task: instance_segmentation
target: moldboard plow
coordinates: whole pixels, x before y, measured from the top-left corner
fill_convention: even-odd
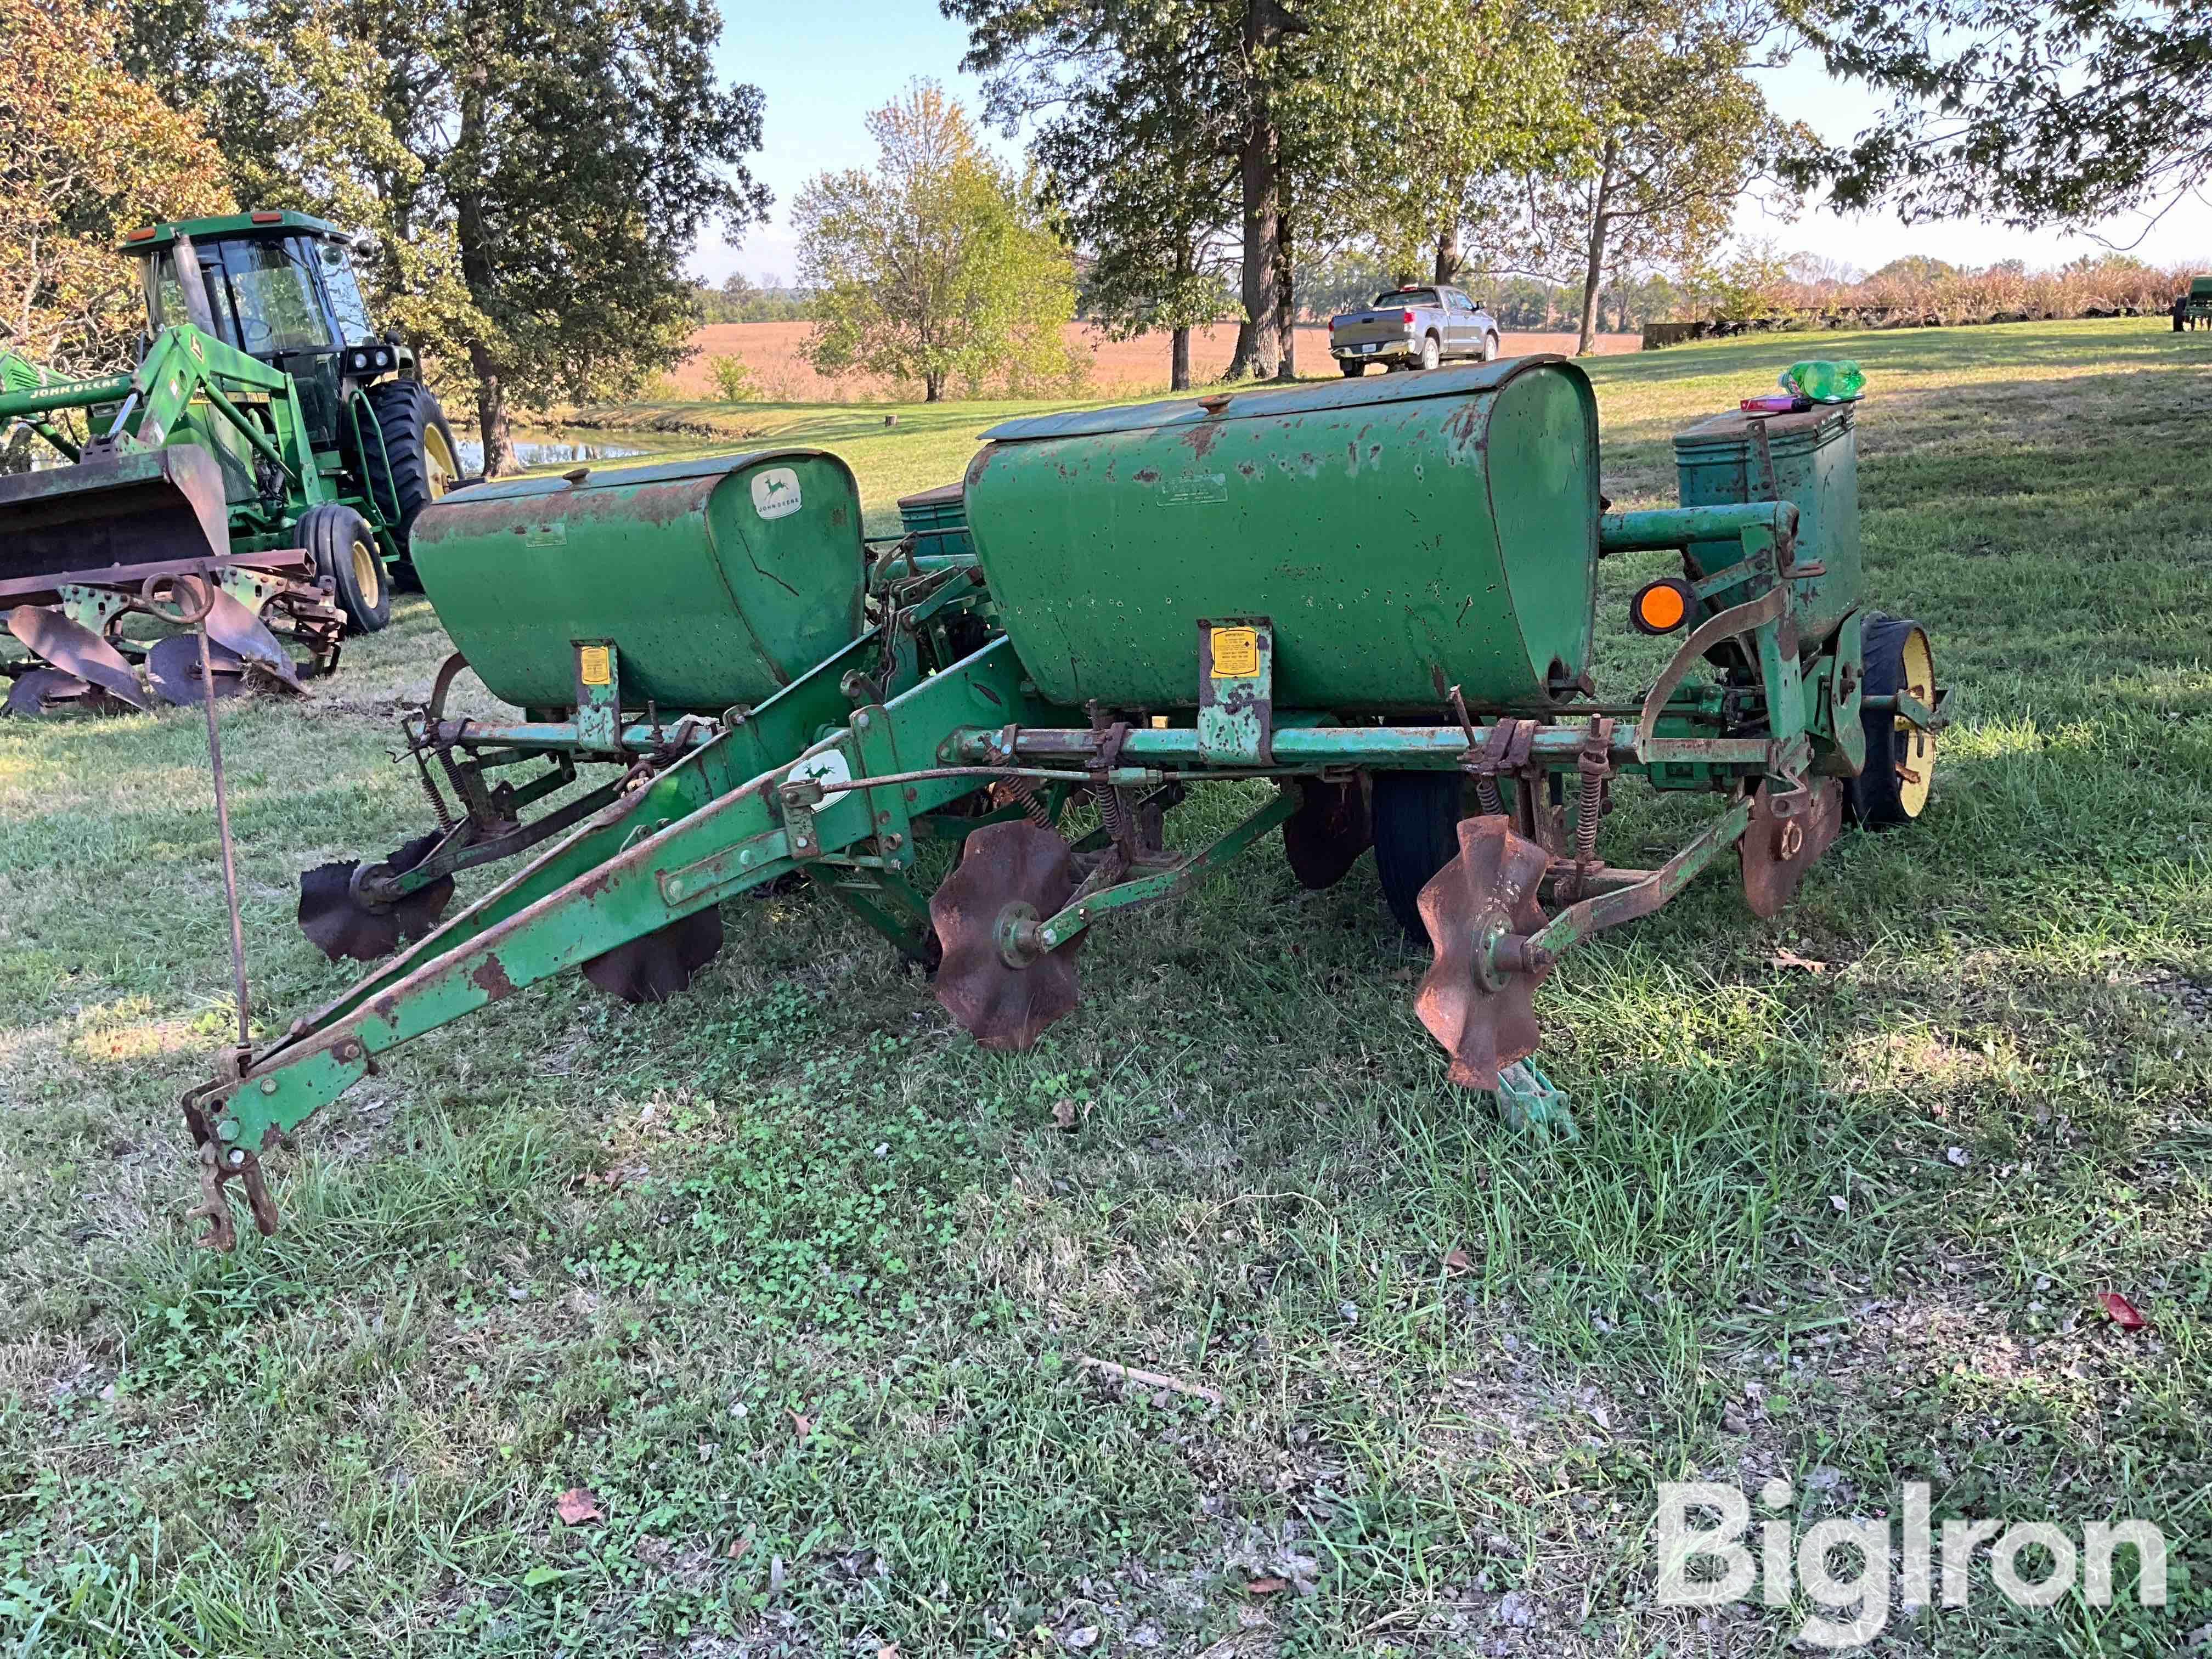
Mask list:
[[[721,941],[717,906],[745,891],[801,875],[933,973],[940,1002],[986,1048],[1021,1050],[1079,1006],[1081,947],[1118,912],[1172,900],[1279,831],[1296,878],[1313,888],[1338,881],[1370,847],[1392,911],[1436,951],[1413,1010],[1446,1053],[1452,1081],[1493,1096],[1509,1122],[1540,1133],[1575,1133],[1566,1101],[1532,1060],[1540,1036],[1534,992],[1574,945],[1656,910],[1732,852],[1748,905],[1775,915],[1849,817],[1870,826],[1905,823],[1923,808],[1940,703],[1926,633],[1867,609],[1861,580],[1853,409],[1723,416],[1675,441],[1682,506],[1609,514],[1599,497],[1595,400],[1571,363],[1539,356],[1389,380],[1018,420],[987,434],[962,492],[971,552],[921,558],[911,541],[879,561],[868,623],[849,641],[744,708],[702,726],[700,742],[654,747],[660,714],[621,726],[653,759],[532,862],[216,1079],[191,1091],[184,1110],[199,1148],[210,1243],[228,1244],[224,1182],[246,1184],[258,1222],[273,1225],[260,1158],[397,1045],[569,969],[646,1000],[687,981]],[[499,626],[554,682],[520,700],[550,721],[533,728],[450,731],[425,715],[420,731],[477,763],[498,746],[575,745],[586,719],[622,722],[646,700],[626,668],[623,687],[593,713],[588,690],[603,648],[643,672],[675,662],[698,610],[603,624],[580,591],[574,612],[500,617]],[[1598,565],[1610,553],[1674,550],[1682,574],[1646,584],[1631,600],[1631,625],[1680,640],[1664,672],[1631,696],[1601,698],[1589,677]],[[1715,798],[1716,811],[1662,866],[1616,868],[1598,857],[1599,823],[1627,776]],[[1198,787],[1263,782],[1241,821],[1197,848],[1170,848],[1164,830],[1175,808]],[[418,533],[418,559],[459,644],[485,606],[440,583],[434,519]],[[731,492],[731,533],[759,537],[782,501],[755,466]],[[495,543],[547,539],[542,502],[485,509],[477,530]],[[932,891],[918,848],[932,840],[958,842],[957,862]],[[793,476],[808,507],[836,497],[830,479]],[[1097,828],[1062,832],[1081,800],[1096,808]]]

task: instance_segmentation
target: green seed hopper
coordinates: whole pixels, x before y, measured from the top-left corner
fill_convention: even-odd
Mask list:
[[[1395,379],[1237,393],[1012,422],[994,430],[968,470],[961,504],[975,562],[924,569],[910,542],[857,640],[629,789],[508,882],[185,1100],[216,1243],[231,1231],[222,1183],[239,1177],[270,1226],[261,1155],[402,1042],[564,970],[642,950],[684,981],[720,942],[720,902],[799,872],[933,971],[939,1002],[985,1048],[1022,1049],[1078,1006],[1082,944],[1116,912],[1175,899],[1279,832],[1295,878],[1326,887],[1371,847],[1385,900],[1436,951],[1413,1007],[1460,1085],[1490,1092],[1513,1124],[1572,1135],[1567,1103],[1536,1066],[1535,990],[1573,944],[1653,912],[1732,850],[1749,908],[1774,915],[1844,823],[1905,823],[1926,805],[1939,704],[1926,633],[1866,606],[1857,540],[1855,410],[1704,422],[1677,441],[1682,506],[1612,514],[1600,499],[1595,404],[1579,368],[1538,356]],[[1613,554],[1663,550],[1680,562],[1603,623],[1675,639],[1667,666],[1648,684],[1601,692],[1591,677],[1598,562]],[[1600,855],[1600,826],[1615,787],[1627,777],[1714,798],[1707,823],[1656,869],[1620,867]],[[1236,824],[1199,846],[1170,846],[1166,826],[1190,791],[1227,781],[1273,784]]]

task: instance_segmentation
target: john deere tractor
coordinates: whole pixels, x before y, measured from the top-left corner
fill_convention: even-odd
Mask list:
[[[193,701],[199,680],[130,618],[157,617],[146,584],[183,573],[211,575],[222,589],[208,622],[226,688],[258,673],[296,688],[300,674],[334,667],[341,635],[382,629],[394,586],[411,583],[406,537],[416,514],[454,482],[459,471],[452,432],[408,345],[373,323],[351,261],[361,240],[301,213],[258,211],[134,229],[121,246],[139,265],[149,317],[135,369],[128,374],[69,380],[0,351],[0,435],[20,422],[57,453],[59,465],[0,478],[0,613],[28,657],[2,662],[10,712],[27,713],[71,703],[143,708],[156,701]],[[271,623],[305,650],[286,650]]]

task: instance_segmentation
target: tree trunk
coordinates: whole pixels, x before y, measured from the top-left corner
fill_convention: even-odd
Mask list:
[[[489,479],[510,469],[514,460],[509,420],[501,370],[483,343],[472,341],[469,346],[471,370],[477,383],[476,401],[483,452],[482,477]]]
[[[486,341],[471,340],[468,344],[471,371],[477,383],[477,402],[483,453],[482,477],[491,478],[507,470],[513,462],[503,370]],[[495,279],[481,191],[466,188],[455,193],[456,233],[462,278],[477,309],[490,316],[495,314]],[[458,151],[465,157],[482,154],[486,123],[484,74],[481,71],[464,77],[461,87]]]
[[[1279,216],[1279,257],[1277,264],[1276,328],[1280,354],[1275,380],[1290,382],[1297,377],[1295,359],[1296,335],[1296,313],[1294,288],[1294,250],[1291,214],[1285,210]]]
[[[1455,283],[1464,263],[1462,251],[1460,227],[1455,218],[1439,231],[1436,246],[1433,282],[1438,284],[1452,284]]]
[[[1239,332],[1237,349],[1224,378],[1270,377],[1276,374],[1280,360],[1280,341],[1277,328],[1277,268],[1280,255],[1279,136],[1263,87],[1255,86],[1239,150],[1243,241],[1240,292],[1247,319]],[[1273,44],[1277,31],[1273,0],[1247,0],[1243,39],[1249,58]]]
[[[1189,390],[1191,384],[1191,328],[1187,325],[1176,327],[1171,333],[1170,390],[1179,392]]]
[[[1617,142],[1609,138],[1605,149],[1601,172],[1595,188],[1582,298],[1577,356],[1592,354],[1596,330],[1596,310],[1600,294],[1609,222],[1607,203],[1611,175],[1617,161]]]
[[[943,401],[945,380],[944,375],[937,373],[925,374],[925,402],[933,404]]]

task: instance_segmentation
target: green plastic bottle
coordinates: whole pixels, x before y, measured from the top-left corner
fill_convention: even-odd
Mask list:
[[[1864,395],[1865,377],[1857,363],[1849,361],[1809,360],[1794,363],[1779,376],[1782,389],[1819,404],[1838,404],[1856,401]]]

